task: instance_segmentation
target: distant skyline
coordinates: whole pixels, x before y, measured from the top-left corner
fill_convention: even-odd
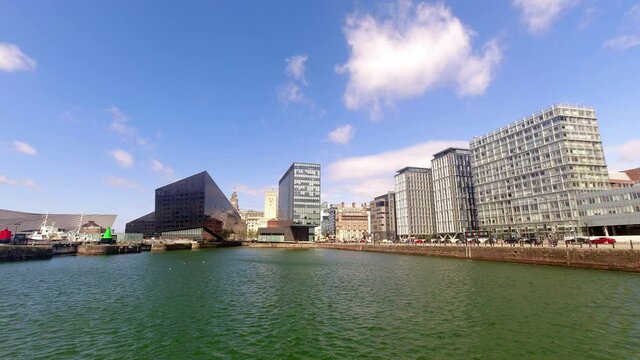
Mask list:
[[[228,197],[236,188],[241,209],[263,210],[264,190],[273,189],[293,161],[322,164],[322,201],[362,203],[393,189],[393,173],[404,166],[429,166],[433,154],[449,146],[468,147],[468,140],[560,102],[595,107],[610,171],[640,167],[640,1],[612,0],[488,0],[481,3],[465,1],[281,1],[273,3],[251,1],[158,3],[152,1],[91,3],[79,0],[55,2],[27,1],[0,1],[0,208],[29,212],[118,214],[116,229],[122,230],[126,222],[153,211],[154,189],[206,169]]]

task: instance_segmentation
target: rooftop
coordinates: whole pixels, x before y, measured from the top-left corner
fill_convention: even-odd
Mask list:
[[[630,177],[624,172],[613,172],[609,173],[609,178],[610,180],[621,181],[625,181],[630,182],[632,181]]]
[[[471,141],[472,144],[474,141],[482,139],[501,132],[509,128],[510,127],[522,124],[523,126],[526,121],[535,119],[536,118],[542,118],[546,114],[547,114],[551,111],[559,109],[568,109],[582,111],[586,110],[595,112],[595,108],[587,106],[570,104],[566,104],[558,103],[560,104],[555,104],[549,107],[515,121],[503,126],[498,129],[491,131],[479,136],[474,136]],[[557,114],[552,116],[557,116]],[[595,117],[595,113],[593,116]]]
[[[433,159],[441,157],[449,153],[459,151],[463,152],[470,153],[470,149],[462,148],[449,147],[433,155]]]
[[[407,172],[419,172],[424,173],[429,172],[432,170],[429,168],[411,167],[406,167],[399,170],[397,170],[397,175]]]

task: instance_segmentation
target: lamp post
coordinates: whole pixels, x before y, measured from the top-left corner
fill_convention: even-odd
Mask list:
[[[20,225],[22,224],[18,222],[18,223],[13,224],[15,225],[15,229],[13,237],[13,242],[15,243],[17,239],[17,233],[19,225]]]
[[[587,232],[587,237],[589,241],[590,239],[590,230],[588,226],[588,223],[586,222],[584,222]]]

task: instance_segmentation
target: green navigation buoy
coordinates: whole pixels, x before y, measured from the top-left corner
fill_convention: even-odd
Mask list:
[[[100,242],[104,244],[111,244],[113,243],[113,239],[110,227],[108,227],[105,231],[103,235],[101,236],[101,240]]]

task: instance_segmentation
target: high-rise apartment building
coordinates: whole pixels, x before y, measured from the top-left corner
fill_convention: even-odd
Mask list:
[[[370,203],[371,225],[371,239],[374,241],[380,241],[384,240],[395,241],[397,236],[396,231],[395,193],[391,191],[386,194],[377,197],[372,201]]]
[[[587,107],[564,105],[556,105],[484,135],[472,139],[470,143],[472,154],[472,168],[480,228],[499,234],[518,232],[522,235],[544,236],[550,233],[580,233],[577,197],[580,192],[608,189],[608,175],[595,110]]]
[[[268,220],[277,219],[278,215],[278,194],[277,190],[273,189],[274,190],[269,190],[265,191],[264,198],[264,217]]]
[[[447,234],[451,235],[477,229],[476,209],[471,168],[471,153],[470,149],[448,148],[435,154],[431,163],[432,165],[434,201],[436,232],[441,235]]]
[[[425,236],[435,234],[435,223],[433,197],[432,174],[432,170],[428,168],[406,167],[396,172],[395,179],[397,233],[398,237],[406,239],[410,237]]]
[[[308,232],[307,240],[313,240],[314,232],[314,228],[320,225],[321,208],[320,199],[320,164],[302,163],[296,163],[292,164],[287,171],[279,181],[278,204],[278,219],[283,222],[288,222],[294,227],[308,227]]]

